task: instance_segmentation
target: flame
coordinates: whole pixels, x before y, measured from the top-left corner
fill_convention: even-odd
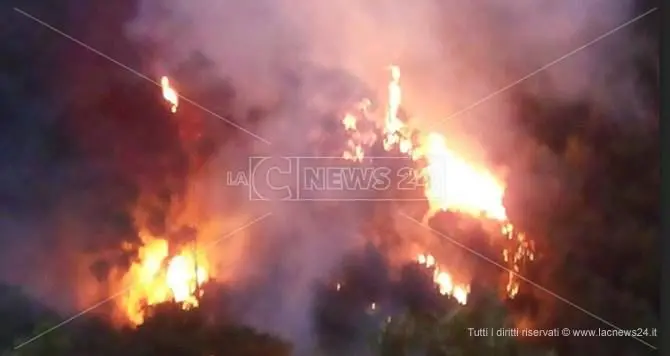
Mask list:
[[[448,149],[444,137],[436,133],[430,133],[419,148],[426,160],[427,164],[420,174],[426,181],[425,194],[430,204],[431,210],[429,214],[433,214],[438,211],[458,211],[475,215],[482,214],[490,218],[498,220],[506,220],[506,212],[502,203],[504,188],[490,173],[476,168]]]
[[[190,306],[198,306],[198,301],[195,295],[195,286],[201,286],[208,278],[207,271],[196,265],[196,259],[190,256],[182,254],[174,257],[169,262],[166,274],[166,281],[172,292],[175,301],[183,303]]]
[[[514,249],[513,255],[508,248],[502,249],[503,259],[511,269],[508,272],[506,290],[509,297],[513,298],[518,294],[520,285],[518,275],[519,272],[523,263],[527,261],[534,261],[535,257],[535,247],[533,241],[528,240],[523,232],[517,231],[512,224],[506,223],[501,227],[501,232],[512,245]]]
[[[524,234],[516,231],[513,226],[509,223],[503,201],[505,185],[487,170],[470,163],[450,148],[444,135],[436,132],[420,133],[407,126],[398,116],[399,109],[402,103],[401,73],[399,67],[391,65],[388,87],[386,112],[381,129],[383,133],[383,147],[387,152],[396,149],[418,163],[422,163],[424,167],[416,169],[416,175],[424,184],[424,194],[429,204],[429,209],[424,218],[426,222],[439,211],[451,211],[463,213],[496,221],[502,225],[501,233],[513,246],[503,249],[503,258],[510,268],[506,290],[511,299],[518,293],[519,285],[516,275],[524,261],[534,259],[532,242],[527,241]],[[375,142],[376,136],[359,130],[357,124],[361,118],[368,118],[369,99],[366,104],[362,115],[356,116],[347,112],[342,122],[350,136],[344,158],[361,162],[365,156],[364,147],[371,147]],[[435,281],[440,287],[441,293],[451,295],[464,303],[468,294],[465,286],[455,286],[450,274],[437,268],[434,257],[421,254],[418,258],[419,263],[435,270]],[[364,136],[373,139],[365,141],[360,138]],[[515,251],[512,256],[510,249]]]
[[[122,302],[123,308],[129,320],[136,326],[144,322],[144,307],[168,301],[173,301],[181,304],[184,309],[198,307],[199,289],[209,278],[204,256],[194,250],[192,246],[185,246],[176,254],[170,257],[168,241],[161,239],[144,237],[145,243],[139,251],[139,258],[137,262],[133,263],[123,281],[131,286]]]
[[[120,308],[131,323],[137,325],[143,323],[145,316],[145,307],[169,301],[179,303],[184,310],[199,306],[199,299],[202,295],[201,286],[210,279],[208,268],[207,259],[204,253],[196,248],[195,242],[171,246],[167,239],[147,233],[145,229],[147,217],[144,210],[138,206],[135,212],[135,221],[140,230],[140,235],[143,245],[139,248],[137,261],[133,262],[121,281],[128,289],[120,303]],[[178,108],[179,96],[177,92],[171,85],[168,76],[162,76],[160,82],[163,98],[170,104],[171,112],[176,113]],[[125,245],[123,249],[132,250],[132,246]]]
[[[391,78],[388,85],[387,107],[383,127],[384,136],[383,145],[384,149],[389,151],[397,147],[400,152],[407,155],[416,161],[425,161],[425,167],[417,172],[419,177],[425,182],[425,194],[430,206],[427,218],[440,211],[457,211],[474,215],[483,215],[489,218],[501,221],[506,221],[506,212],[502,203],[505,186],[490,173],[469,163],[448,147],[445,137],[439,133],[433,132],[419,136],[417,142],[413,142],[408,131],[411,131],[397,115],[402,101],[402,90],[400,84],[400,69],[396,66],[390,66]],[[351,113],[346,113],[342,121],[346,131],[352,132],[343,158],[359,161],[364,158],[364,146],[371,146],[375,140],[361,140],[362,136],[372,136],[357,130],[358,119]],[[366,111],[370,101],[366,99],[365,104]]]
[[[388,104],[384,129],[386,136],[384,140],[384,148],[389,151],[395,143],[396,144],[400,142],[399,132],[404,126],[403,122],[397,117],[398,111],[401,104],[402,92],[399,81],[400,79],[400,71],[398,66],[391,66],[390,69],[391,75],[391,79],[388,85]]]
[[[504,187],[491,174],[470,164],[448,148],[444,136],[438,133],[431,132],[419,139],[419,143],[415,146],[403,131],[405,124],[399,119],[397,115],[401,102],[400,71],[397,66],[391,66],[391,77],[388,90],[388,107],[384,129],[386,134],[384,148],[388,151],[397,145],[401,153],[408,154],[415,160],[424,159],[427,167],[419,171],[419,177],[423,178],[426,184],[425,193],[430,205],[429,217],[439,211],[458,211],[476,215],[482,213],[487,216],[499,220],[506,220],[506,213],[502,202]]]
[[[164,76],[161,79],[162,94],[164,99],[171,105],[171,112],[176,113],[178,108],[179,100],[179,96],[176,90],[171,87],[168,77]]]
[[[346,114],[342,122],[346,130],[356,130],[356,124],[357,120],[356,117],[350,114]]]
[[[364,147],[371,146],[378,139],[374,131],[366,131],[362,130],[358,127],[358,123],[364,120],[369,121],[369,108],[372,102],[368,99],[364,99],[358,104],[356,113],[345,113],[342,123],[346,132],[349,133],[350,137],[346,142],[346,146],[343,153],[343,158],[348,160],[361,162],[364,157]]]
[[[433,269],[433,281],[438,287],[440,294],[452,297],[459,303],[463,305],[467,304],[467,300],[470,290],[470,286],[466,284],[456,284],[453,279],[452,275],[438,266],[434,257],[429,254],[419,254],[417,257],[417,262],[427,268]]]

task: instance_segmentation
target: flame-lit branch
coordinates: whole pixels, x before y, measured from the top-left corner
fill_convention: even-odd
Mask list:
[[[535,247],[533,241],[527,239],[524,233],[517,231],[511,224],[507,223],[502,226],[501,232],[513,246],[514,254],[510,253],[510,249],[506,248],[502,251],[504,261],[509,266],[508,277],[506,288],[509,297],[512,298],[516,296],[519,290],[519,279],[517,275],[520,271],[521,265],[527,261],[534,261],[535,257]]]

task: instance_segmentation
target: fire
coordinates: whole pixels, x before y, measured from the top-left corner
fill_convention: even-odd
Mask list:
[[[504,188],[492,175],[469,164],[447,148],[444,137],[435,133],[431,133],[426,138],[419,150],[426,161],[426,166],[419,175],[426,180],[425,194],[430,204],[430,215],[440,211],[458,211],[475,215],[483,214],[487,217],[502,221],[506,219],[505,209],[502,204]]]
[[[138,207],[135,216],[136,223],[140,230],[140,235],[143,245],[139,248],[137,259],[125,274],[121,282],[130,288],[120,302],[120,306],[126,317],[130,322],[136,325],[143,323],[145,316],[145,307],[165,302],[172,301],[180,304],[182,308],[187,309],[199,306],[199,299],[202,295],[202,285],[210,279],[209,268],[205,254],[198,249],[194,239],[189,238],[187,242],[183,242],[176,246],[170,244],[170,240],[159,236],[154,236],[146,232],[143,228],[146,217],[143,209]],[[171,105],[171,112],[176,114],[179,98],[177,91],[171,86],[169,78],[164,75],[160,80],[163,98]]]
[[[200,292],[199,288],[209,279],[205,257],[190,246],[183,247],[177,254],[170,256],[168,240],[153,238],[145,238],[145,244],[139,251],[138,261],[132,264],[123,281],[131,286],[122,303],[127,317],[133,324],[138,325],[144,321],[144,307],[168,301],[173,301],[181,304],[184,309],[197,307],[199,303]]]
[[[508,272],[508,281],[506,286],[506,290],[509,297],[512,298],[519,292],[519,279],[516,273],[519,273],[521,265],[527,261],[534,261],[535,257],[535,247],[533,241],[527,239],[524,233],[515,230],[512,224],[506,223],[501,227],[501,232],[514,247],[514,253],[512,254],[510,249],[506,248],[502,250],[503,260],[512,268]]]
[[[356,130],[356,124],[357,120],[356,119],[353,115],[347,113],[342,121],[342,122],[346,130]]]
[[[411,137],[411,129],[397,116],[402,100],[402,90],[400,84],[400,69],[396,66],[390,66],[391,78],[388,85],[387,107],[383,127],[384,136],[383,145],[384,149],[389,151],[397,147],[400,152],[407,155],[416,161],[422,160],[426,166],[417,172],[419,177],[423,179],[426,185],[425,194],[430,206],[427,218],[440,211],[457,211],[474,215],[483,215],[489,218],[501,221],[506,221],[506,212],[502,202],[505,186],[490,173],[469,163],[448,147],[445,137],[435,131],[422,135],[414,143]],[[372,136],[357,129],[357,117],[348,112],[342,121],[345,129],[352,134],[343,158],[360,161],[364,158],[364,146],[371,146],[375,140],[362,140],[361,136]],[[366,111],[362,117],[368,116]]]
[[[367,99],[362,100],[356,110],[345,114],[341,122],[348,137],[342,157],[354,161],[362,161],[365,157],[365,148],[377,143],[377,132],[381,131],[383,147],[386,151],[397,150],[417,163],[417,175],[424,183],[424,194],[429,204],[429,210],[425,217],[426,221],[439,211],[455,211],[493,220],[500,224],[502,237],[512,246],[503,250],[503,257],[511,268],[506,288],[509,298],[518,294],[519,284],[515,274],[526,259],[533,260],[533,244],[507,221],[507,215],[502,202],[505,190],[504,184],[489,171],[469,162],[451,148],[445,136],[437,132],[421,133],[409,127],[398,115],[402,102],[401,74],[398,66],[391,66],[386,109],[383,120],[375,120],[370,110],[371,102]],[[184,246],[175,254],[170,254],[167,240],[152,238],[145,240],[145,245],[140,251],[139,261],[132,265],[127,277],[134,286],[124,301],[124,306],[130,320],[137,325],[144,321],[143,305],[151,305],[171,300],[182,304],[184,308],[197,307],[200,291],[199,287],[208,280],[206,260],[191,246]],[[415,258],[419,264],[432,271],[432,279],[441,294],[454,298],[458,303],[466,305],[470,291],[469,284],[454,280],[454,275],[436,261],[435,257],[429,254],[420,254]],[[178,93],[171,87],[168,77],[162,76],[161,83],[163,97],[171,106],[171,112],[176,113],[178,106]],[[336,289],[340,291],[343,285],[336,283]],[[371,309],[376,309],[376,304],[372,303]],[[376,123],[369,128],[371,122]]]
[[[452,297],[459,303],[463,305],[467,304],[467,298],[470,291],[469,285],[465,284],[456,284],[453,279],[452,275],[438,266],[434,257],[429,254],[419,254],[417,257],[417,263],[433,270],[433,282],[438,286],[440,294]]]
[[[400,138],[398,134],[404,126],[402,122],[397,116],[401,103],[402,93],[399,81],[400,79],[400,69],[396,66],[391,66],[390,69],[391,75],[391,79],[388,86],[388,104],[384,129],[386,136],[384,142],[384,148],[389,151],[395,143],[396,144],[400,142]]]
[[[400,83],[400,69],[396,66],[391,66],[386,109],[382,127],[376,127],[383,132],[383,147],[387,152],[395,149],[417,162],[416,176],[424,182],[424,194],[429,204],[429,209],[424,218],[426,222],[439,211],[454,211],[492,220],[502,224],[501,234],[513,243],[514,255],[510,254],[510,249],[504,249],[503,254],[505,261],[513,272],[518,272],[523,261],[534,259],[532,244],[509,223],[503,201],[505,186],[502,181],[488,171],[469,162],[449,147],[446,137],[438,132],[420,133],[407,126],[398,116],[399,109],[402,103],[402,89]],[[368,111],[364,111],[357,116],[347,112],[342,122],[350,137],[344,158],[361,162],[364,158],[364,147],[371,147],[377,138],[374,134],[361,131],[358,127],[361,117],[370,120]],[[434,259],[431,255],[421,255],[417,258],[419,263],[435,270],[434,280],[440,287],[441,292],[452,296],[464,304],[469,290],[465,285],[455,285],[450,274],[436,267]],[[506,289],[509,297],[513,298],[518,292],[519,284],[515,273],[510,272]],[[372,138],[366,141],[360,137]]]
[[[164,76],[161,79],[161,84],[163,97],[171,106],[171,112],[176,113],[178,108],[179,100],[179,96],[176,90],[171,87],[168,77]]]
[[[366,131],[358,126],[359,122],[362,122],[364,118],[366,122],[369,121],[369,108],[372,102],[368,99],[363,99],[358,105],[356,114],[350,113],[346,113],[342,121],[345,130],[350,136],[346,143],[346,146],[343,153],[343,158],[352,161],[362,161],[364,157],[364,147],[370,146],[376,141],[377,137],[375,133],[371,131]]]
[[[197,267],[195,258],[189,258],[183,255],[178,255],[171,259],[168,265],[166,276],[166,281],[172,292],[175,301],[184,303],[193,306],[197,306],[197,300],[194,294],[196,285],[201,286],[208,278],[207,273],[204,269]]]
[[[489,217],[501,220],[506,220],[506,214],[502,202],[504,187],[489,173],[468,163],[447,147],[446,140],[443,135],[433,132],[419,138],[419,145],[414,145],[406,131],[404,123],[397,116],[401,102],[400,71],[397,66],[391,66],[391,77],[388,90],[388,107],[384,129],[386,134],[384,148],[388,151],[397,145],[401,153],[408,154],[415,160],[424,159],[426,167],[419,171],[419,176],[425,180],[426,186],[425,193],[430,205],[429,217],[439,211],[458,211],[477,215],[483,213]]]

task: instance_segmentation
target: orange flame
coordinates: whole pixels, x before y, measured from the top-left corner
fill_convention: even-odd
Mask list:
[[[377,139],[375,132],[363,132],[359,131],[357,125],[359,121],[359,117],[367,118],[369,107],[371,104],[370,100],[364,99],[358,104],[358,111],[357,115],[348,112],[341,121],[346,131],[350,134],[350,138],[346,141],[346,146],[342,158],[353,161],[362,161],[364,157],[364,146],[371,146]]]
[[[500,220],[506,220],[506,212],[502,203],[504,191],[504,187],[489,173],[472,166],[447,148],[444,137],[436,133],[430,133],[418,149],[419,155],[425,158],[427,165],[420,174],[426,181],[425,193],[430,205],[429,216],[439,211],[457,211],[475,215],[482,214],[489,218]]]
[[[136,325],[143,323],[145,315],[144,307],[168,301],[173,301],[181,304],[184,309],[197,307],[199,295],[195,294],[199,289],[209,278],[204,256],[198,251],[193,252],[193,248],[183,247],[175,256],[169,256],[168,242],[163,239],[145,238],[145,244],[139,251],[139,260],[131,265],[130,269],[124,277],[124,283],[131,286],[122,302],[122,306],[129,320]]]
[[[168,240],[149,234],[141,228],[140,235],[143,245],[138,252],[138,259],[130,267],[123,277],[122,281],[129,289],[121,301],[121,309],[129,321],[136,325],[143,323],[145,315],[145,307],[169,301],[177,302],[185,309],[197,307],[202,293],[201,286],[210,279],[208,270],[207,259],[203,252],[196,249],[195,243],[181,245],[176,248],[170,246]],[[170,104],[173,114],[177,111],[179,97],[175,89],[171,87],[168,77],[164,76],[160,78],[163,98]],[[141,227],[144,216],[142,209],[138,208],[136,212],[136,223]]]
[[[438,266],[434,257],[429,254],[419,254],[417,257],[417,262],[427,268],[433,269],[433,282],[438,286],[440,294],[452,297],[459,303],[463,305],[467,304],[467,298],[470,291],[469,285],[465,284],[455,284],[453,278],[449,272],[445,271]]]
[[[171,87],[168,77],[164,76],[161,79],[162,94],[164,99],[171,105],[171,112],[176,113],[178,108],[179,100],[179,96],[175,89]]]
[[[390,80],[388,84],[387,107],[382,129],[384,134],[383,145],[384,149],[389,151],[395,148],[415,161],[421,160],[426,165],[416,171],[417,175],[424,183],[424,194],[429,204],[429,209],[424,218],[425,222],[440,211],[453,211],[493,220],[502,224],[501,234],[509,240],[516,240],[515,253],[511,257],[508,249],[503,250],[503,257],[513,271],[518,272],[521,261],[534,259],[532,246],[522,233],[516,232],[508,221],[503,199],[505,188],[504,184],[492,174],[486,170],[470,163],[449,148],[444,136],[435,132],[420,134],[416,140],[410,137],[413,132],[397,115],[402,102],[402,91],[400,83],[400,69],[396,66],[390,66]],[[357,118],[348,112],[342,122],[346,129],[351,135],[344,158],[359,162],[365,157],[364,146],[371,147],[375,140],[364,141],[359,138],[365,134],[358,131],[356,125]],[[450,274],[436,269],[435,280],[445,294],[452,295],[460,301],[465,301],[467,296],[466,287],[455,287]],[[513,298],[518,292],[519,284],[515,273],[509,273],[507,288],[508,297]],[[433,257],[420,255],[418,262],[432,268],[435,262]]]
[[[384,143],[385,150],[391,150],[396,144],[401,153],[410,154],[414,160],[422,159],[426,160],[426,167],[418,173],[426,182],[425,194],[430,204],[429,216],[439,211],[453,210],[477,215],[482,213],[494,219],[505,220],[506,214],[502,202],[504,188],[491,174],[468,163],[447,147],[446,141],[443,135],[433,132],[421,137],[417,147],[402,131],[405,125],[396,115],[401,104],[400,69],[396,66],[391,66],[391,79],[389,85],[387,118],[385,124],[386,137]]]

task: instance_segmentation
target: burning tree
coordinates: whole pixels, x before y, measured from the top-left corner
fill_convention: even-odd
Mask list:
[[[396,66],[390,66],[391,77],[388,86],[388,95],[385,115],[382,121],[369,112],[370,101],[364,98],[357,111],[345,114],[342,123],[349,136],[343,158],[361,162],[366,158],[366,151],[374,147],[380,140],[384,151],[404,155],[416,162],[416,178],[424,188],[424,194],[428,204],[428,209],[422,220],[427,225],[435,215],[441,212],[453,212],[485,219],[491,234],[503,237],[500,244],[504,263],[509,267],[506,289],[509,296],[514,298],[520,286],[516,276],[524,262],[534,260],[534,244],[521,232],[517,231],[509,221],[503,204],[504,187],[501,180],[486,170],[468,162],[448,147],[444,136],[435,132],[425,134],[407,125],[398,115],[401,103],[400,69]],[[429,268],[434,268],[434,279],[444,294],[452,295],[464,304],[469,288],[466,284],[460,285],[456,284],[448,270],[438,264],[433,255],[420,252],[416,257],[419,263]],[[359,123],[363,123],[368,130],[363,132],[358,129]]]

